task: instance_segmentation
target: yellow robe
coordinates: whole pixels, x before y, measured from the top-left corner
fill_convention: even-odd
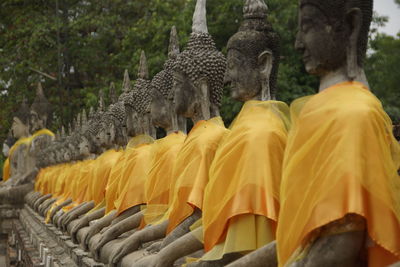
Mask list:
[[[75,172],[71,173],[72,177],[74,177],[73,183],[71,184],[69,193],[73,201],[71,205],[65,207],[62,209],[66,212],[85,201],[85,197],[88,189],[89,182],[91,178],[91,174],[92,168],[94,164],[94,160],[86,160],[78,163],[75,168]]]
[[[124,185],[124,180],[123,173],[127,159],[132,150],[131,148],[127,148],[126,150],[120,152],[121,154],[120,158],[119,159],[114,165],[111,170],[109,178],[107,183],[105,195],[106,209],[106,214],[110,212],[111,211],[116,209],[115,204],[115,200],[118,199],[119,195],[119,190],[122,186],[120,188],[120,183]]]
[[[7,181],[9,179],[10,175],[10,165],[9,158],[7,158],[4,163],[3,168],[3,181]]]
[[[122,175],[127,178],[123,179],[127,182],[126,183],[119,195],[118,199],[114,202],[119,215],[123,212],[132,207],[146,203],[145,190],[145,185],[150,168],[153,160],[152,145],[153,140],[149,138],[146,142],[152,142],[150,143],[146,143],[138,144],[132,148],[132,152],[130,156],[126,162],[124,171]]]
[[[36,132],[32,135],[32,138],[34,138],[40,135],[48,135],[54,137],[55,135],[54,133],[47,129],[42,129]]]
[[[301,99],[293,103],[291,108],[294,124],[289,136],[284,162],[281,189],[281,208],[277,233],[277,247],[280,266],[285,266],[297,258],[308,245],[309,234],[322,226],[342,218],[347,214],[358,214],[366,219],[369,236],[376,244],[369,249],[369,266],[386,266],[400,259],[400,178],[397,171],[400,166],[400,146],[392,134],[392,122],[383,109],[380,101],[366,88],[359,82],[344,82],[331,87],[305,100]]]
[[[11,160],[15,151],[22,145],[26,145],[29,146],[32,140],[32,137],[27,137],[25,138],[21,138],[10,148],[8,158],[7,157],[9,166],[8,169],[8,173],[2,174],[5,176],[3,177],[8,177],[7,180],[13,175],[11,172]]]
[[[275,239],[275,229],[279,211],[279,191],[281,176],[281,169],[287,137],[287,132],[290,125],[288,107],[285,103],[276,101],[247,101],[231,127],[231,131],[226,134],[219,147],[210,168],[210,179],[205,191],[203,210],[203,216],[204,244],[205,250],[210,252],[203,257],[207,260],[215,260],[221,258],[224,254],[234,252],[245,252],[257,249]],[[212,251],[215,246],[216,250]]]
[[[96,205],[100,204],[104,200],[106,188],[110,174],[111,170],[115,163],[120,159],[121,153],[115,150],[108,150],[98,157],[94,162],[93,167],[91,171],[92,174],[91,181],[88,188],[88,194],[86,197],[86,201],[94,201]]]
[[[154,150],[154,158],[145,186],[145,192],[147,201],[147,205],[144,214],[144,218],[141,226],[147,224],[151,224],[159,220],[164,215],[168,208],[171,185],[175,183],[177,177],[173,177],[173,169],[176,158],[186,137],[186,135],[181,132],[174,132],[161,139],[158,139],[152,146]]]
[[[195,208],[202,210],[203,206],[203,199],[204,191],[209,179],[209,169],[212,162],[221,139],[228,130],[224,127],[224,123],[220,117],[216,117],[206,121],[199,121],[192,129],[188,135],[177,157],[174,169],[173,174],[177,179],[174,190],[169,191],[173,193],[170,197],[171,203],[168,214],[169,223],[167,233],[176,228],[179,224],[193,213]]]

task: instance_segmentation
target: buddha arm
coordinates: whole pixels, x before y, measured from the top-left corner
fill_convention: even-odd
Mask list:
[[[136,205],[136,206],[130,208],[123,212],[119,215],[112,221],[112,225],[116,224],[137,213],[140,211],[140,205]]]
[[[180,224],[169,234],[166,237],[163,241],[161,245],[161,249],[162,249],[168,245],[176,240],[189,232],[190,232],[190,226],[202,217],[202,213],[200,210],[196,208],[193,214],[187,218]]]
[[[99,258],[98,257],[101,250],[104,245],[112,240],[116,239],[119,236],[124,233],[134,229],[138,227],[143,217],[143,212],[139,212],[113,225],[105,231],[102,235],[102,236],[94,248],[94,251],[95,257]]]
[[[94,201],[89,201],[91,202],[85,202],[78,206],[80,207],[76,209],[70,211],[63,221],[64,222],[62,224],[65,229],[69,223],[73,220],[86,213],[95,207],[95,205]]]
[[[59,205],[58,205],[52,209],[50,214],[50,218],[53,222],[53,219],[56,213],[64,207],[70,205],[72,203],[72,199],[68,199],[66,200]]]
[[[257,250],[247,255],[228,265],[230,267],[255,266],[253,267],[274,267],[278,266],[276,250],[276,241],[274,241]]]
[[[105,227],[109,226],[116,215],[116,210],[112,210],[114,211],[111,211],[106,215],[97,221],[92,225],[89,226],[89,230],[86,236],[85,237],[83,242],[85,246],[88,246],[91,238],[98,233]]]
[[[39,198],[35,201],[33,206],[34,210],[37,210],[39,206],[40,205],[45,201],[53,196],[51,195],[53,194],[47,194],[45,195],[44,195]]]
[[[173,266],[174,262],[182,257],[198,251],[203,249],[203,244],[190,232],[189,232],[168,245],[157,254],[153,255],[149,257],[145,258],[134,265],[136,267],[154,266],[155,267],[169,266]],[[193,231],[202,231],[202,226]]]
[[[165,237],[166,230],[168,225],[168,221],[164,221],[164,222],[160,224],[147,227],[141,230],[136,232],[129,237],[120,244],[118,248],[113,251],[110,257],[110,265],[112,266],[117,264],[126,255],[139,249],[140,245],[144,243],[156,240]]]

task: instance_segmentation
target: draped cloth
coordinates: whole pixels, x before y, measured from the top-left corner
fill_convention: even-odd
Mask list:
[[[116,162],[117,162],[121,155],[121,153],[117,151],[112,149],[105,152],[96,159],[93,166],[92,173],[92,180],[89,186],[88,191],[87,201],[93,200],[97,206],[99,204],[105,199],[105,193],[106,187],[110,174],[112,168]]]
[[[3,181],[7,181],[9,179],[10,175],[10,165],[9,158],[7,158],[4,163],[3,166]]]
[[[119,195],[120,183],[124,185],[125,180],[122,174],[123,173],[127,158],[129,158],[129,153],[131,153],[132,149],[127,149],[125,150],[120,152],[121,154],[118,160],[113,166],[111,170],[110,174],[106,187],[105,197],[106,207],[106,214],[113,210],[116,208],[114,203],[116,199],[117,199]]]
[[[74,172],[71,173],[72,177],[74,177],[72,184],[70,186],[69,194],[73,202],[71,205],[62,208],[62,210],[66,212],[70,210],[74,207],[86,201],[85,197],[87,192],[94,164],[94,160],[90,159],[91,160],[87,160],[80,162],[78,162],[74,169]]]
[[[203,199],[204,191],[209,179],[209,170],[211,163],[214,159],[215,153],[221,140],[228,130],[224,127],[224,123],[220,117],[216,117],[206,121],[204,120],[197,122],[188,135],[176,159],[173,176],[177,178],[174,190],[169,191],[173,193],[170,197],[171,204],[169,208],[168,215],[169,223],[167,233],[171,232],[174,229],[183,221],[193,213],[195,208],[202,210],[203,206]]]
[[[156,140],[152,146],[154,155],[153,161],[145,185],[145,191],[147,203],[146,208],[141,226],[142,227],[147,224],[152,224],[160,220],[167,210],[168,208],[171,186],[174,185],[177,177],[173,177],[173,168],[178,154],[186,137],[185,133],[179,132],[174,132],[161,139]]]
[[[147,140],[141,140],[147,143],[138,143],[133,147],[132,152],[129,158],[127,159],[124,171],[122,175],[126,177],[126,184],[123,188],[119,196],[115,201],[115,206],[117,210],[118,214],[120,214],[130,208],[139,205],[146,203],[145,190],[145,185],[150,168],[153,160],[152,145],[154,141],[151,137],[148,137]]]
[[[287,131],[290,124],[288,107],[285,103],[277,101],[247,101],[231,126],[231,131],[224,137],[217,151],[209,172],[210,178],[205,191],[203,210],[204,246],[206,251],[211,251],[215,246],[219,251],[203,256],[208,260],[214,260],[222,257],[224,253],[239,252],[254,250],[273,240],[279,211],[279,191],[281,176],[281,169],[287,136]],[[219,247],[215,245],[223,243]]]
[[[6,159],[6,163],[8,159],[8,167],[7,169],[7,166],[3,167],[3,180],[5,181],[9,179],[13,174],[11,172],[11,162],[13,158],[14,154],[15,151],[22,145],[29,146],[32,140],[32,135],[31,137],[21,138],[10,148],[7,160]],[[7,177],[7,179],[4,179],[4,177]],[[8,169],[8,171],[6,170]]]
[[[277,247],[280,266],[286,266],[295,259],[307,245],[309,233],[329,223],[340,219],[349,214],[357,214],[366,218],[368,234],[375,244],[369,251],[369,266],[385,266],[400,259],[400,178],[396,171],[400,166],[400,146],[393,136],[391,120],[384,111],[381,103],[363,84],[356,82],[345,82],[333,86],[311,97],[295,101],[291,107],[293,127],[289,135],[285,155],[281,188],[281,208],[277,233]]]

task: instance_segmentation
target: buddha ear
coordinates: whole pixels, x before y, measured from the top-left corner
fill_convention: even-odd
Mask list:
[[[362,23],[362,11],[358,8],[353,8],[347,12],[346,17],[346,21],[350,30],[349,42],[347,46],[346,56],[347,64],[347,73],[349,80],[353,80],[356,78],[360,71],[358,63],[358,52],[357,54],[358,46],[358,41]]]
[[[262,91],[261,94],[261,100],[270,100],[271,98],[271,94],[269,84],[270,75],[272,70],[273,64],[273,60],[274,60],[272,52],[268,50],[265,50],[259,55],[258,60],[258,66],[261,82]]]

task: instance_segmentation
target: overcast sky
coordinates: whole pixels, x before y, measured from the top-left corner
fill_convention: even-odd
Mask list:
[[[400,32],[400,10],[399,6],[395,4],[394,0],[375,0],[374,3],[374,8],[377,13],[381,15],[384,15],[389,17],[389,21],[384,28],[381,29],[381,31],[394,36],[399,32]]]

